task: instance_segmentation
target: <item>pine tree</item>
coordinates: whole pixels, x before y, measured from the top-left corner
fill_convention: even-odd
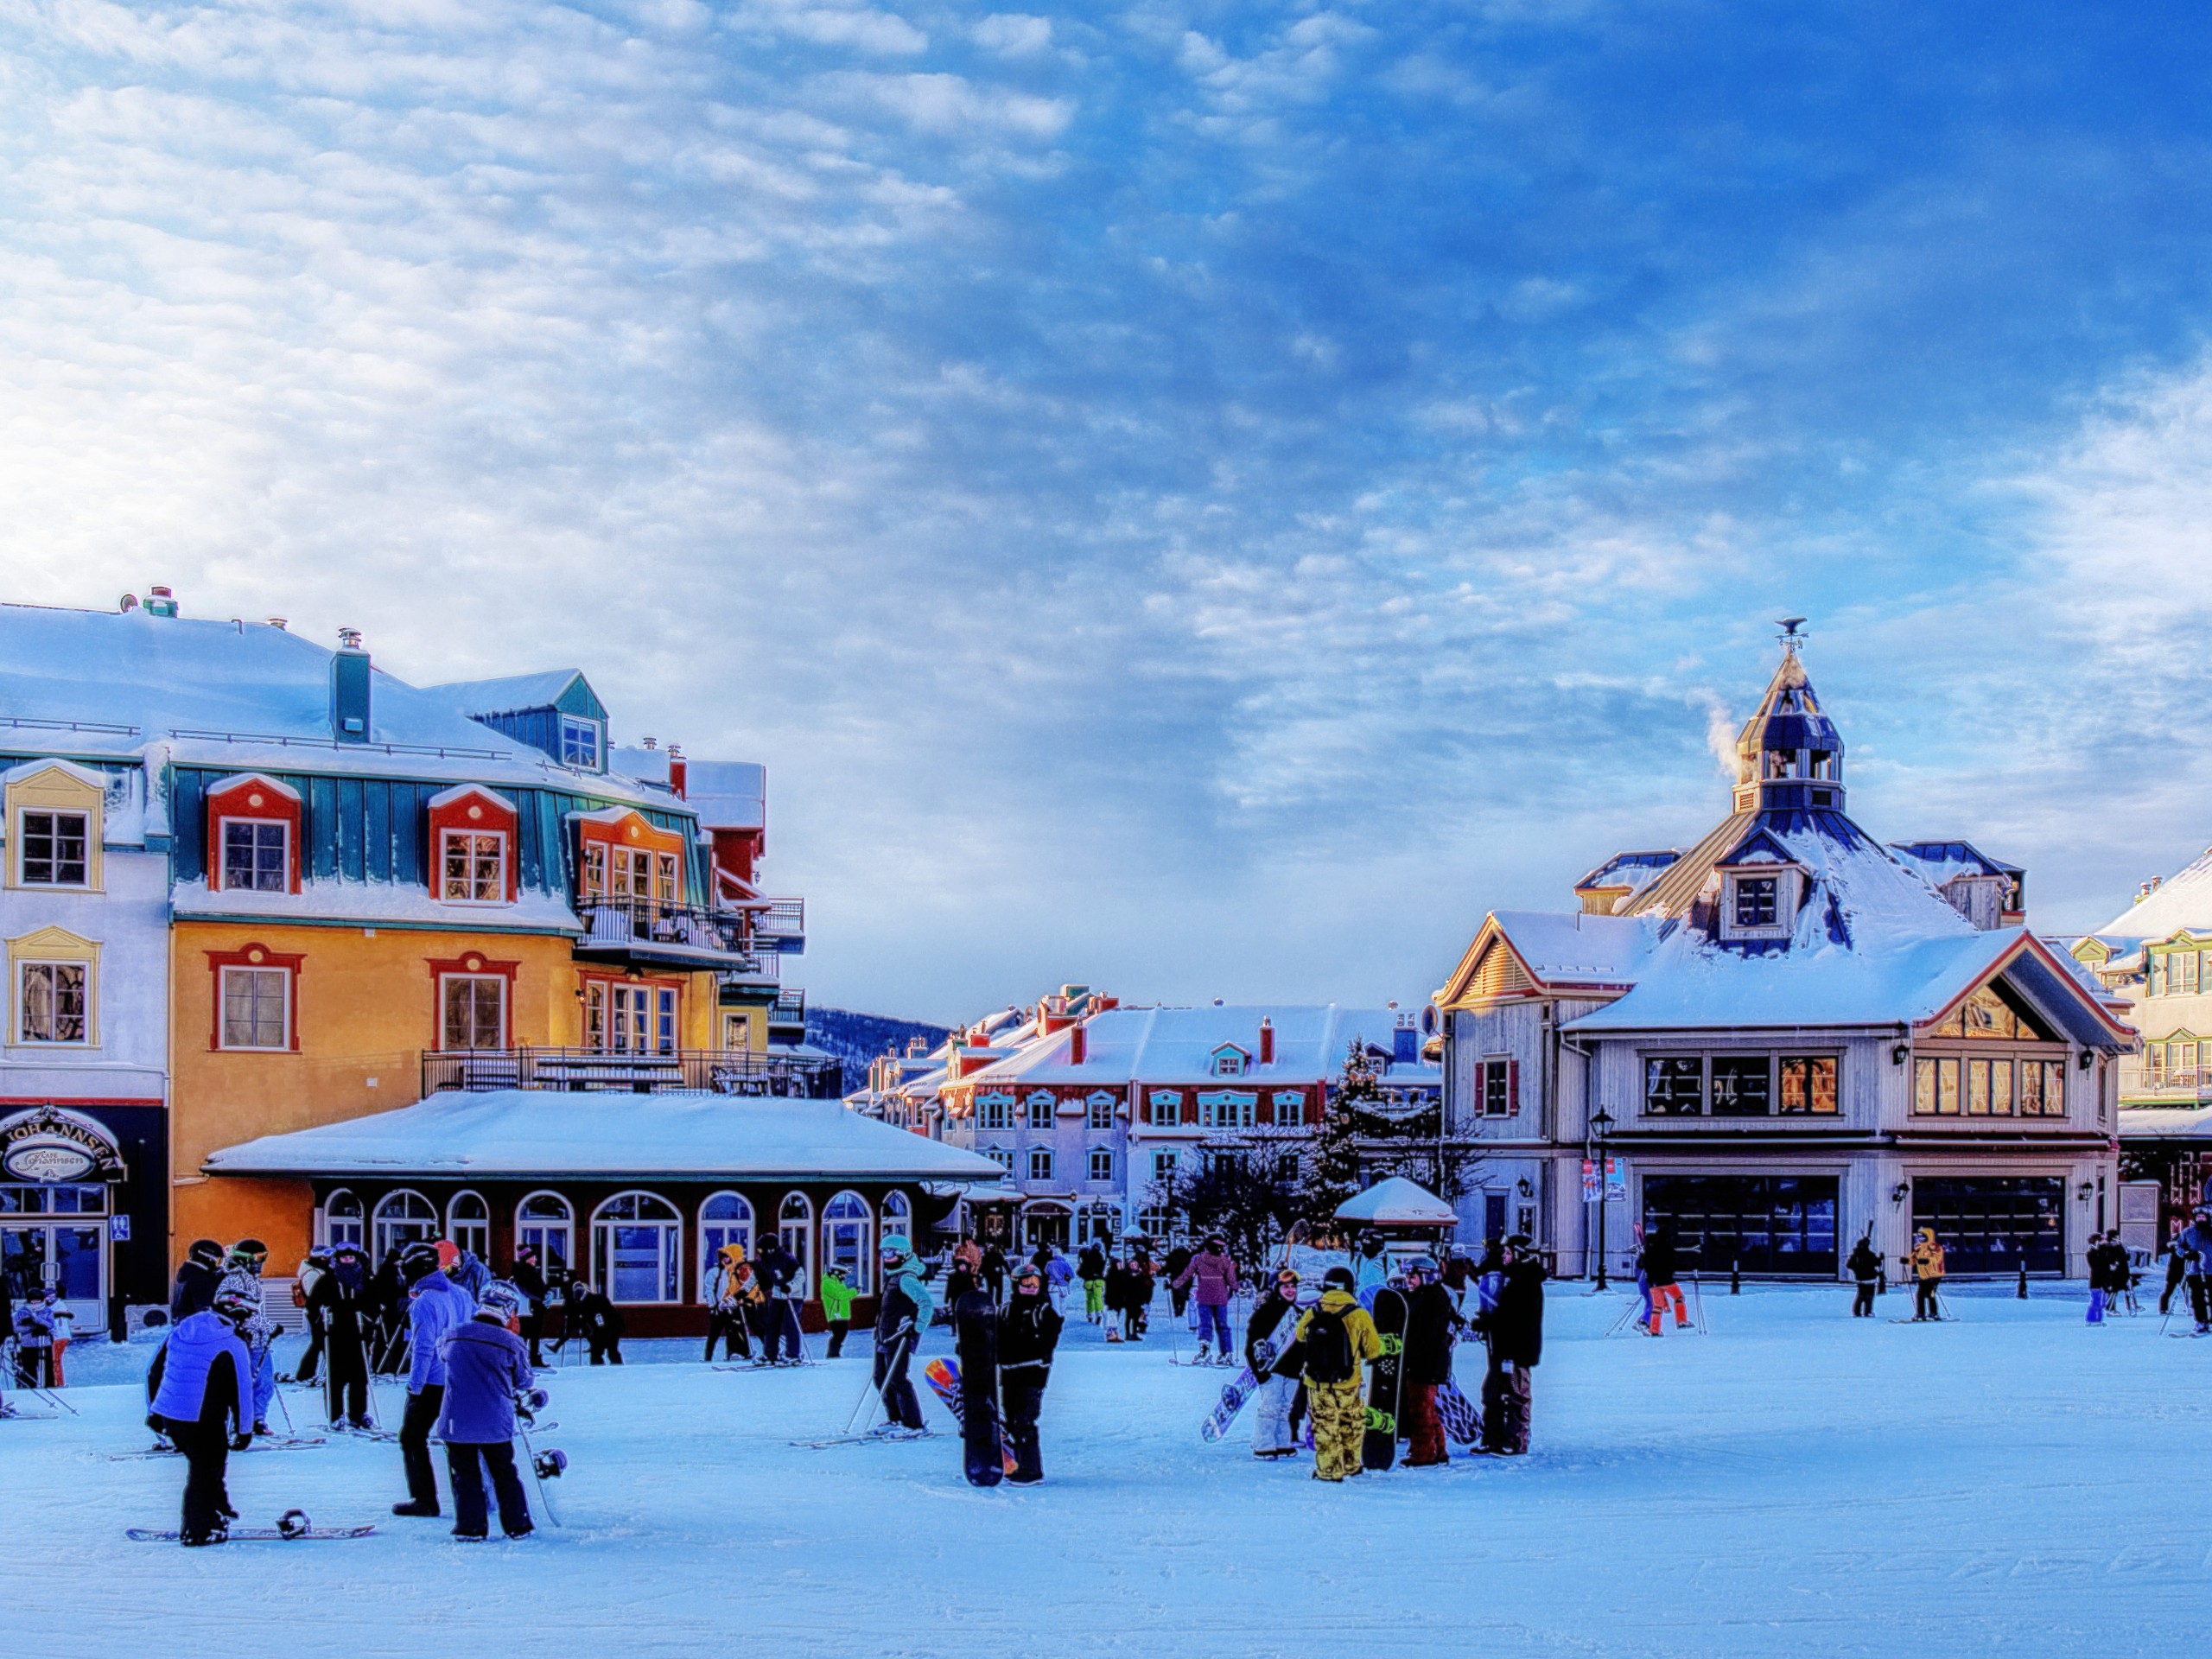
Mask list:
[[[1359,1145],[1362,1135],[1371,1133],[1372,1108],[1382,1100],[1375,1064],[1357,1039],[1350,1046],[1345,1062],[1300,1172],[1300,1210],[1310,1227],[1325,1231],[1333,1229],[1335,1210],[1364,1187]]]

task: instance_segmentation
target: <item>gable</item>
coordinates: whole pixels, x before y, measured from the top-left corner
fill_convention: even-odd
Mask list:
[[[1468,953],[1438,999],[1446,1007],[1505,996],[1528,995],[1538,990],[1537,983],[1513,950],[1494,918],[1488,918]]]
[[[595,693],[581,671],[577,671],[550,705],[561,713],[590,718],[604,722],[610,718],[607,707]]]

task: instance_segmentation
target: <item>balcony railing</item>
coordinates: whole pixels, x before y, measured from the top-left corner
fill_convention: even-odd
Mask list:
[[[795,988],[781,988],[769,1011],[769,1022],[772,1027],[796,1027],[803,1028],[805,1022],[805,995],[803,989]]]
[[[2154,1100],[2163,1103],[2184,1104],[2212,1102],[2212,1071],[2179,1068],[2139,1068],[2123,1065],[2119,1081],[2121,1098],[2133,1101]]]
[[[746,959],[743,971],[753,976],[775,977],[778,951],[760,949],[752,939],[744,913],[647,900],[594,896],[580,901],[578,908],[586,927],[585,947],[622,947],[645,944],[701,950]]]
[[[626,1093],[702,1092],[738,1096],[825,1099],[837,1097],[842,1089],[842,1065],[835,1060],[776,1056],[748,1050],[618,1052],[563,1047],[526,1047],[518,1049],[426,1052],[422,1054],[423,1093],[426,1096],[446,1090],[523,1090]]]
[[[767,908],[753,912],[756,937],[772,939],[803,939],[805,932],[804,900],[799,899],[779,899],[770,901]]]

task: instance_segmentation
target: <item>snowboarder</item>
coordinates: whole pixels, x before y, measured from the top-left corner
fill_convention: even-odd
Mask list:
[[[1198,1352],[1195,1363],[1227,1366],[1235,1363],[1227,1311],[1238,1284],[1237,1270],[1221,1235],[1214,1234],[1206,1238],[1203,1253],[1190,1258],[1171,1286],[1179,1287],[1194,1285],[1198,1315]]]
[[[581,1277],[573,1282],[569,1294],[568,1317],[586,1342],[591,1365],[624,1363],[620,1344],[626,1332],[626,1320],[602,1289]]]
[[[1259,1382],[1254,1395],[1253,1453],[1257,1458],[1271,1459],[1294,1455],[1299,1447],[1289,1421],[1291,1404],[1297,1388],[1297,1366],[1300,1360],[1290,1342],[1299,1319],[1297,1298],[1300,1280],[1297,1271],[1287,1266],[1278,1270],[1268,1293],[1257,1302],[1247,1326],[1244,1351],[1246,1363]],[[1262,1364],[1256,1348],[1262,1342],[1271,1342],[1275,1349],[1273,1366]]]
[[[268,1248],[258,1239],[246,1237],[234,1245],[226,1258],[219,1290],[228,1287],[251,1302],[254,1312],[238,1330],[255,1364],[251,1382],[251,1408],[254,1434],[265,1436],[270,1433],[266,1414],[276,1395],[276,1376],[273,1351],[279,1327],[266,1312],[262,1274]]]
[[[1945,1255],[1932,1228],[1918,1229],[1917,1240],[1907,1260],[1916,1279],[1915,1322],[1937,1319],[1942,1317],[1938,1298],[1944,1274]]]
[[[1408,1466],[1440,1465],[1449,1461],[1445,1435],[1437,1407],[1438,1389],[1452,1380],[1453,1351],[1458,1329],[1464,1322],[1440,1280],[1440,1272],[1433,1257],[1421,1256],[1407,1264],[1406,1294],[1408,1306],[1407,1329],[1401,1363],[1403,1406],[1400,1415],[1401,1434],[1409,1440]]]
[[[1084,1316],[1088,1323],[1097,1325],[1103,1322],[1106,1311],[1107,1264],[1105,1255],[1095,1239],[1085,1244],[1078,1258],[1076,1271],[1083,1288],[1084,1301]]]
[[[849,1332],[855,1293],[846,1280],[846,1268],[834,1264],[826,1270],[819,1287],[823,1315],[830,1334],[826,1357],[832,1359],[842,1357],[843,1343]]]
[[[1471,1323],[1477,1333],[1487,1338],[1489,1365],[1482,1391],[1483,1450],[1497,1455],[1524,1455],[1529,1447],[1532,1400],[1530,1370],[1541,1361],[1545,1269],[1528,1236],[1516,1234],[1507,1239],[1496,1306],[1478,1313]]]
[[[168,1436],[187,1458],[187,1470],[179,1540],[187,1548],[222,1542],[236,1510],[230,1505],[226,1482],[228,1452],[247,1445],[252,1361],[236,1328],[260,1311],[258,1300],[225,1288],[213,1294],[210,1306],[186,1316],[173,1330],[164,1348],[164,1370],[152,1407]]]
[[[753,1269],[746,1261],[743,1245],[734,1240],[721,1246],[709,1278],[707,1297],[709,1311],[703,1358],[711,1363],[720,1344],[727,1358],[751,1360],[751,1345],[744,1312],[753,1281]]]
[[[290,1293],[294,1306],[304,1312],[309,1340],[299,1360],[291,1380],[302,1385],[315,1382],[326,1343],[325,1322],[321,1311],[315,1305],[313,1294],[317,1282],[330,1271],[330,1256],[327,1247],[315,1247],[302,1259]]]
[[[1690,1323],[1683,1294],[1677,1281],[1678,1255],[1670,1227],[1662,1222],[1650,1228],[1637,1261],[1638,1270],[1649,1285],[1648,1333],[1655,1338],[1662,1334],[1662,1314],[1671,1305],[1677,1330],[1686,1328]]]
[[[515,1459],[516,1395],[531,1387],[533,1376],[525,1345],[517,1332],[525,1302],[520,1292],[509,1282],[487,1281],[472,1316],[441,1338],[447,1378],[436,1432],[444,1444],[455,1510],[454,1537],[474,1541],[487,1538],[489,1520],[485,1485],[488,1476],[503,1531],[510,1540],[528,1536],[534,1529]]]
[[[1064,1320],[1050,1301],[1046,1269],[1027,1263],[1014,1274],[1012,1297],[1001,1319],[998,1342],[999,1379],[1007,1433],[1015,1452],[1017,1468],[1007,1478],[1017,1484],[1036,1484],[1043,1479],[1039,1431],[1041,1402]],[[969,1376],[963,1359],[963,1379]]]
[[[771,1365],[798,1362],[802,1359],[798,1306],[804,1299],[801,1263],[784,1244],[779,1236],[771,1236],[759,1249],[754,1264],[756,1279],[763,1298],[763,1320],[760,1334],[763,1347],[762,1363]]]
[[[980,1487],[996,1486],[1004,1475],[998,1395],[998,1333],[999,1311],[986,1283],[967,1288],[952,1308],[956,1349],[959,1370],[964,1473],[969,1484]]]
[[[309,1311],[320,1319],[327,1349],[325,1389],[327,1421],[334,1427],[341,1424],[358,1430],[368,1427],[368,1322],[371,1316],[368,1257],[357,1245],[345,1244],[332,1252],[330,1270],[319,1278],[309,1298]]]
[[[474,1308],[466,1294],[442,1271],[438,1250],[431,1243],[416,1243],[404,1249],[399,1268],[410,1287],[409,1333],[412,1353],[407,1402],[398,1437],[410,1497],[391,1506],[395,1516],[435,1518],[441,1513],[429,1446],[429,1437],[441,1415],[448,1376],[443,1351],[443,1339],[473,1316]]]
[[[1334,1267],[1326,1271],[1320,1302],[1302,1317],[1296,1332],[1315,1434],[1315,1478],[1338,1483],[1361,1471],[1365,1414],[1362,1400],[1363,1362],[1379,1358],[1382,1344],[1372,1320],[1354,1294],[1354,1276],[1350,1268]]]
[[[169,1308],[172,1326],[191,1314],[211,1307],[220,1275],[225,1255],[221,1245],[213,1239],[194,1240],[175,1274]]]
[[[1871,1232],[1857,1242],[1845,1265],[1855,1281],[1855,1290],[1852,1310],[1853,1318],[1866,1318],[1872,1316],[1881,1268],[1879,1257],[1871,1246]]]
[[[907,1367],[931,1319],[932,1300],[906,1236],[893,1233],[883,1238],[879,1253],[883,1287],[875,1322],[873,1376],[890,1425],[918,1433],[925,1427]]]
[[[519,1332],[527,1345],[533,1369],[545,1368],[542,1348],[550,1286],[539,1265],[537,1247],[525,1243],[516,1249],[508,1279],[525,1299],[525,1310],[520,1320]]]

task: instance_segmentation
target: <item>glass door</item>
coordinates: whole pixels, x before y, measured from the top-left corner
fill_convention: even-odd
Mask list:
[[[0,1270],[15,1300],[36,1300],[51,1285],[73,1317],[77,1331],[88,1336],[105,1330],[105,1295],[108,1191],[104,1185],[62,1184],[52,1185],[0,1185]]]

